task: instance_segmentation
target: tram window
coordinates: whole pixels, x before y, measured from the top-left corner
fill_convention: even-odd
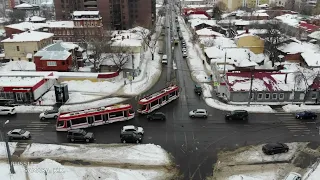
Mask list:
[[[124,117],[128,117],[128,113],[130,113],[128,111],[124,111]]]
[[[151,106],[154,107],[152,106],[158,105],[158,100],[156,101],[151,102]]]
[[[80,118],[71,120],[73,125],[78,124],[87,123],[87,121],[86,117],[82,117],[84,118]]]
[[[64,122],[66,121],[58,121],[57,124],[58,127],[64,126]]]
[[[102,120],[102,119],[101,115],[95,115],[97,116],[93,116],[95,117],[95,121],[97,121]]]
[[[123,116],[123,111],[119,111],[121,112],[115,112],[109,113],[109,117],[112,118],[119,117]]]
[[[163,96],[162,99],[162,101],[166,101],[166,96]]]
[[[145,105],[139,105],[139,106],[141,110],[145,110],[147,106]]]
[[[170,98],[173,96],[175,96],[175,92],[171,92],[169,95],[169,99]]]
[[[108,121],[108,114],[104,114],[103,116],[103,120],[106,121]]]
[[[135,112],[131,109],[129,109],[129,113],[132,114]]]

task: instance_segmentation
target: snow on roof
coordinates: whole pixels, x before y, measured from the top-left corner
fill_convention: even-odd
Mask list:
[[[278,16],[274,18],[283,22],[281,23],[284,23],[294,27],[299,25],[299,23],[302,18],[303,17],[298,16],[300,15],[294,14],[286,14],[279,16]]]
[[[201,24],[206,24],[212,26],[217,26],[216,21],[217,20],[209,20],[205,19],[207,20],[201,19],[190,19],[189,21],[190,23],[192,28]]]
[[[204,8],[208,6],[206,5],[186,5],[186,7],[191,8]]]
[[[305,53],[301,53],[301,55],[309,67],[320,67],[320,53],[312,52],[303,52]]]
[[[31,16],[33,17],[26,18],[26,21],[35,22],[44,21],[47,19],[42,17],[36,16]]]
[[[235,25],[244,25],[242,26],[250,25],[250,21],[240,20],[239,20],[235,22]]]
[[[209,19],[206,15],[202,14],[190,14],[188,18],[191,19],[204,19],[208,20]]]
[[[62,28],[60,27],[69,28],[73,28],[74,26],[74,22],[72,21],[50,21],[46,23],[45,27],[54,28]]]
[[[33,86],[43,79],[43,77],[12,77],[6,76],[8,77],[3,76],[1,77],[0,78],[0,83],[2,87],[14,86],[21,87],[31,87]]]
[[[54,28],[58,27],[73,28],[74,26],[74,22],[72,21],[48,21],[50,22],[42,23],[24,22],[19,23],[15,24],[12,24],[5,27],[16,29],[23,31],[32,30],[37,30],[45,27]]]
[[[212,30],[213,29],[204,28],[203,29],[197,30],[196,33],[198,36],[224,36],[224,35]]]
[[[225,37],[215,37],[217,38],[213,39],[215,46],[223,48],[230,47],[237,47],[237,46],[233,40]]]
[[[51,44],[49,45],[44,48],[36,53],[34,56],[39,56],[42,58],[39,60],[66,60],[71,54],[69,51],[76,48],[79,48],[79,46],[75,44],[67,42],[57,42],[59,43]]]
[[[215,59],[222,58],[226,55],[225,54],[222,49],[217,48],[217,47],[214,46],[212,47],[207,48],[204,50],[206,54],[209,59]]]
[[[285,43],[279,47],[278,46],[278,50],[279,50],[285,53],[290,54],[294,54],[306,52],[319,52],[320,50],[319,46],[311,43],[305,42],[298,42],[300,41],[296,42]]]
[[[143,38],[146,37],[147,34],[149,34],[149,30],[146,29],[141,27],[135,27],[135,28],[127,30],[121,31],[114,31],[112,35],[114,37],[110,40],[112,41],[112,46],[118,46],[129,47],[127,46],[134,47],[139,47],[141,46],[143,42]]]
[[[249,29],[248,31],[252,34],[256,35],[259,34],[266,34],[268,31],[265,29]],[[238,34],[242,34],[246,32],[246,30],[238,30],[237,32]]]
[[[257,10],[259,11],[255,11],[251,13],[249,12],[237,13],[237,16],[255,16],[264,17],[268,17],[269,15],[264,11],[266,10]]]
[[[23,4],[16,5],[15,8],[33,8],[34,6],[30,4],[25,3],[21,3]]]
[[[18,34],[14,34],[12,39],[10,38],[8,38],[0,42],[32,42],[36,42],[53,37],[54,35],[53,33],[49,33],[34,31],[29,31]]]
[[[316,32],[312,32],[312,33],[308,35],[308,37],[318,40],[320,40],[320,31],[314,31]]]
[[[77,16],[90,15],[88,16],[93,15],[99,15],[99,11],[74,11],[73,14],[73,16]]]
[[[258,7],[263,8],[269,7],[269,5],[267,4],[260,4],[262,5],[258,5]]]

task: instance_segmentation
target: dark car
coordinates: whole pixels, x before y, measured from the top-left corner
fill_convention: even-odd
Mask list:
[[[202,94],[202,89],[200,85],[195,85],[194,92],[200,95]]]
[[[249,116],[247,111],[245,110],[237,110],[233,111],[225,116],[225,119],[228,120],[248,120],[248,116]]]
[[[125,131],[127,132],[122,132],[120,135],[121,142],[124,143],[137,143],[137,144],[142,142],[142,137],[144,137],[140,134],[132,131]]]
[[[157,113],[154,113],[150,115],[147,116],[147,119],[150,120],[166,120],[166,117],[164,113],[160,112],[155,112]]]
[[[265,154],[270,155],[282,153],[285,153],[289,151],[289,147],[286,144],[282,143],[272,143],[268,144],[265,144],[262,148],[262,150]]]
[[[79,129],[72,129],[74,130],[69,130],[67,135],[67,139],[71,142],[79,141],[92,142],[94,141],[94,134],[90,132],[86,132],[85,130]]]
[[[302,111],[304,112],[300,112],[295,115],[296,119],[316,119],[317,117],[317,116],[314,112],[306,111]]]

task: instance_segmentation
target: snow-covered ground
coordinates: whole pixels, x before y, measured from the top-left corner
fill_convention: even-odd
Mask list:
[[[123,81],[119,81],[111,82],[109,81],[93,82],[89,80],[73,80],[71,81],[64,81],[63,83],[69,84],[68,85],[68,90],[72,92],[72,91],[83,92],[90,92],[103,93],[107,95],[110,94],[112,94],[118,91],[122,86],[124,84]]]
[[[22,155],[24,159],[19,163],[14,163],[15,174],[10,174],[8,163],[0,162],[0,180],[10,180],[14,179],[19,180],[45,180],[94,180],[98,179],[127,180],[162,180],[171,179],[176,175],[177,171],[171,168],[171,162],[167,153],[159,146],[151,144],[131,145],[116,144],[110,145],[79,145],[65,146],[49,144],[33,144],[28,146],[26,151]],[[58,160],[77,160],[79,159],[91,162],[91,165],[79,167],[80,166],[63,165],[55,161]],[[33,162],[31,158],[43,158],[43,162],[37,163]],[[5,147],[0,146],[0,153],[5,151]],[[121,168],[114,165],[126,165]],[[99,163],[102,165],[94,165],[95,162]]]
[[[206,60],[204,56],[201,49],[198,44],[193,44],[191,41],[191,36],[189,30],[187,26],[182,18],[179,19],[181,30],[183,36],[186,41],[188,53],[188,61],[192,76],[194,77],[195,81],[202,83],[203,92],[203,96],[207,104],[212,107],[218,109],[226,111],[241,110],[246,110],[250,112],[259,112],[272,113],[275,111],[269,106],[259,105],[243,106],[239,106],[226,104],[219,101],[213,98],[211,92],[213,92],[212,86],[204,83],[211,82],[209,74],[213,74],[211,68],[206,62],[203,64],[202,60]]]
[[[6,72],[9,71],[35,71],[36,67],[34,63],[32,62],[30,62],[23,60],[19,61],[11,61],[7,63],[2,63],[0,67],[0,71]]]
[[[302,104],[301,106],[297,105],[293,105],[290,104],[286,105],[282,107],[285,112],[294,112],[309,111],[320,112],[320,106],[318,105],[304,105]]]
[[[21,106],[15,106],[16,112],[19,113],[38,113],[43,112],[47,110],[51,110],[54,108],[51,106],[35,106],[31,105],[29,106],[23,105],[19,105]]]
[[[277,176],[278,177],[276,173],[271,171],[271,172],[258,173],[254,173],[243,175],[234,175],[229,177],[228,180],[277,180]]]
[[[0,158],[6,158],[7,156],[7,154],[5,142],[0,142]],[[9,142],[10,155],[11,154],[13,154],[15,149],[17,145],[17,143],[15,142]],[[3,141],[2,136],[2,135],[0,136],[1,138],[0,140]]]

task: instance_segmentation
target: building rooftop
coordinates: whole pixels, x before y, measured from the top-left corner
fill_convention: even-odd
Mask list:
[[[19,87],[31,87],[35,85],[45,77],[18,77],[6,76],[8,77],[3,76],[1,77],[0,78],[0,83],[2,87],[14,86]]]
[[[37,16],[33,16],[25,19],[27,20],[25,21],[34,22],[39,22],[46,21],[46,18],[41,17]]]
[[[99,15],[99,11],[74,11],[73,14],[73,16],[95,16]]]
[[[17,5],[14,7],[19,9],[20,8],[33,8],[34,6],[30,4],[24,3],[18,5]]]
[[[211,29],[206,28],[202,28],[202,29],[196,31],[196,34],[199,36],[219,36],[223,37],[224,35],[215,31],[214,31]]]
[[[62,42],[56,42],[58,43],[51,44],[47,46],[41,50],[37,52],[34,56],[42,57],[41,58],[40,60],[66,60],[71,54],[69,51],[76,48],[81,48],[77,45],[72,43]]]
[[[0,42],[6,42],[37,42],[54,36],[54,34],[53,33],[49,33],[33,31],[28,31],[18,34],[13,34],[12,38],[8,38]]]
[[[189,19],[204,19],[208,20],[209,19],[206,15],[202,14],[190,14],[189,17]]]
[[[190,19],[189,21],[190,23],[192,28],[201,24],[206,24],[212,26],[217,26],[216,21],[217,20],[212,20],[198,19]]]
[[[39,30],[39,29],[47,27],[48,28],[63,28],[61,27],[68,28],[73,28],[74,26],[74,22],[72,21],[48,21],[45,23],[39,23],[27,22],[23,22],[15,24],[13,24],[6,26],[6,27],[23,31],[32,30]]]

